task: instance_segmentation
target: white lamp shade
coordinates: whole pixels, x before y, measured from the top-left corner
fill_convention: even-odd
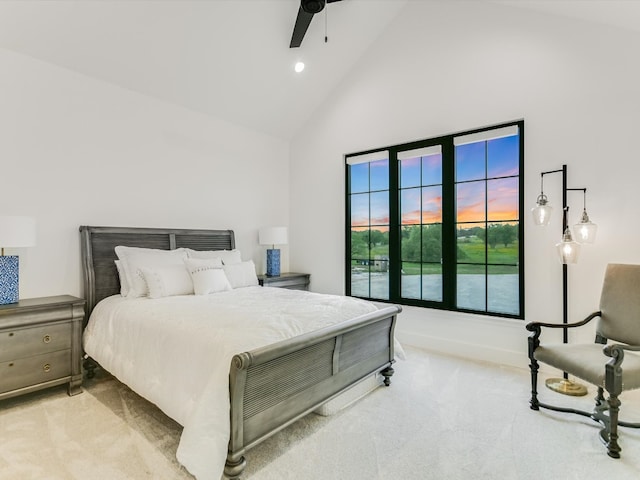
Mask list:
[[[580,250],[580,244],[573,240],[568,226],[563,236],[562,241],[555,245],[558,253],[560,262],[564,264],[573,264],[577,263]]]
[[[597,230],[597,225],[591,222],[586,222],[584,223],[579,223],[574,225],[573,230],[575,236],[580,243],[593,244],[595,241]]]
[[[21,216],[0,216],[0,247],[30,247],[36,245],[36,230],[35,219],[31,217]]]
[[[287,227],[266,227],[259,230],[259,243],[262,245],[286,245],[288,242],[288,236]]]

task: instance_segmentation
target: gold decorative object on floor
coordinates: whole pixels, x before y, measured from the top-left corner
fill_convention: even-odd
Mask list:
[[[587,393],[587,389],[583,384],[575,383],[567,379],[561,378],[548,378],[545,382],[546,387],[553,391],[566,395],[573,396],[585,396]]]

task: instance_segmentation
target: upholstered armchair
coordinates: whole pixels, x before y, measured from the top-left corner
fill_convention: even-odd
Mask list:
[[[528,341],[532,388],[530,408],[534,410],[541,408],[587,416],[602,424],[600,435],[607,448],[608,456],[619,459],[621,450],[618,441],[618,426],[640,428],[640,423],[623,422],[618,419],[621,402],[619,398],[622,391],[640,388],[640,338],[640,265],[609,264],[606,270],[600,301],[600,309],[579,322],[566,324],[530,323],[525,327],[531,334]],[[539,402],[537,396],[537,379],[540,361],[596,386],[597,392],[594,411],[590,413],[570,408],[558,407]],[[549,344],[541,343],[542,329],[571,329],[583,326],[597,318],[595,344]],[[605,389],[608,397],[603,396]]]

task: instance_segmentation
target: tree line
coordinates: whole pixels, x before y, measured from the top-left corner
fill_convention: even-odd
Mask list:
[[[401,228],[401,236],[402,260],[412,262],[439,262],[442,256],[442,229],[441,224],[419,225]],[[458,243],[471,243],[477,240],[488,244],[493,250],[499,245],[507,247],[518,239],[518,226],[504,223],[492,224],[486,229],[478,226],[457,230]],[[377,230],[366,230],[362,231],[351,231],[351,258],[369,258],[369,251],[375,252],[376,247],[388,247],[380,250],[388,252],[389,238],[389,232],[384,232]],[[458,259],[462,260],[468,255],[458,246]]]

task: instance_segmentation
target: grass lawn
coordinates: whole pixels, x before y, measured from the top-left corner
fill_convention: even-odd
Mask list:
[[[484,274],[485,252],[485,246],[483,240],[476,239],[471,241],[459,242],[458,247],[461,253],[459,261],[464,262],[458,266],[457,274]],[[489,264],[498,264],[489,266],[489,274],[511,274],[518,273],[518,259],[518,242],[516,241],[506,247],[499,245],[494,248],[489,247],[487,252]],[[442,267],[440,263],[427,263],[421,264],[417,262],[403,262],[402,269],[404,275],[437,274],[442,274]],[[378,256],[389,256],[389,250],[388,245],[376,245],[371,250],[371,258]],[[355,262],[351,265],[356,266]]]

